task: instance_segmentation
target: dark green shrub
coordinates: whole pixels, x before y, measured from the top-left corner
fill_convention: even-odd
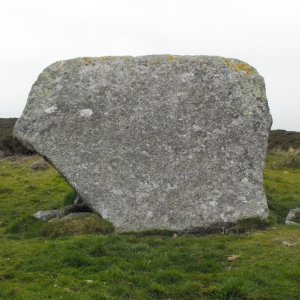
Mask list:
[[[269,135],[268,148],[269,151],[274,150],[281,150],[286,151],[290,149],[291,148],[296,149],[300,149],[300,134],[299,132],[280,130],[272,130]]]

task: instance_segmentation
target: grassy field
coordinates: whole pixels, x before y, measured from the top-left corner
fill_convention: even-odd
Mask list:
[[[198,299],[300,299],[300,227],[283,225],[284,218],[290,208],[300,206],[300,155],[296,153],[274,153],[268,155],[265,177],[265,185],[271,212],[267,229],[246,234],[214,235],[199,236],[193,235],[183,235],[173,239],[171,233],[161,231],[154,234],[112,234],[64,235],[49,238],[45,229],[48,225],[33,219],[31,215],[39,210],[45,210],[59,208],[71,202],[75,193],[53,168],[42,171],[33,171],[30,167],[39,157],[28,157],[4,159],[0,160],[0,299]]]

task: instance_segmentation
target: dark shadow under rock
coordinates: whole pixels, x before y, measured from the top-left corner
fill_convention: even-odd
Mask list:
[[[92,213],[94,211],[86,204],[83,203],[79,204],[69,205],[65,207],[61,210],[60,215],[61,218],[69,214],[74,213],[88,212]]]

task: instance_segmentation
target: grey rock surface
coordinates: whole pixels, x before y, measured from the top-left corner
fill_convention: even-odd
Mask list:
[[[294,209],[291,209],[286,218],[285,223],[285,224],[290,225],[296,225],[300,226],[300,208],[298,207]]]
[[[267,217],[268,210],[263,185],[263,170],[271,119],[266,97],[264,81],[254,68],[239,60],[205,56],[181,56],[160,55],[156,56],[80,58],[58,62],[45,69],[33,86],[23,113],[15,127],[14,134],[22,142],[47,158],[60,172],[80,195],[83,201],[116,226],[119,231],[140,230],[155,228],[178,230],[186,230],[209,227],[215,224],[222,224],[250,217]]]

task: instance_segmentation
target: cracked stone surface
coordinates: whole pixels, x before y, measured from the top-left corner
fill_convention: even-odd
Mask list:
[[[48,159],[67,180],[91,208],[113,223],[119,231],[152,229],[193,230],[236,221],[251,217],[267,217],[268,211],[263,185],[263,169],[271,120],[265,92],[264,80],[255,69],[242,61],[220,57],[155,55],[157,56],[80,58],[57,62],[46,68],[40,75],[31,90],[24,112],[15,127],[14,134],[18,139]]]

